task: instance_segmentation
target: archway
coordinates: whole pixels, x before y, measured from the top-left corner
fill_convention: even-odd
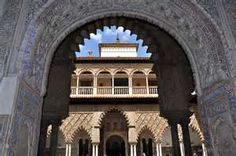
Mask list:
[[[137,146],[137,155],[140,156],[144,156],[142,155],[149,156],[159,155],[159,153],[156,153],[155,147],[156,143],[155,138],[153,134],[149,128],[145,127],[141,130],[141,133],[139,134]]]
[[[111,73],[107,71],[101,71],[100,73],[99,71],[97,78],[97,82],[98,86],[97,91],[98,94],[112,94],[112,92],[114,85],[112,81],[113,80],[112,77]]]
[[[90,136],[86,130],[82,128],[78,129],[76,134],[73,139],[73,142],[71,150],[73,150],[69,153],[71,153],[71,155],[81,156],[85,156],[92,155],[92,149],[91,140]]]
[[[117,135],[113,135],[109,137],[106,142],[106,155],[109,156],[125,156],[125,143],[122,137],[121,137]]]
[[[108,155],[108,154],[112,156],[112,154],[116,155],[117,154],[116,152],[125,156],[126,155],[128,154],[128,124],[124,115],[119,112],[119,111],[115,109],[111,109],[113,110],[108,111],[103,117],[101,125],[100,134],[101,134],[100,143],[100,155],[104,155],[104,154]],[[115,148],[118,148],[118,151],[115,150]]]
[[[211,124],[215,122],[214,117],[222,114],[222,112],[234,117],[229,111],[225,110],[224,103],[220,112],[216,112],[212,109],[212,116],[208,116],[207,111],[208,105],[208,97],[218,97],[220,96],[213,93],[222,87],[228,86],[232,90],[231,81],[219,84],[218,82],[225,79],[229,75],[227,63],[224,62],[226,48],[224,46],[225,42],[221,38],[217,28],[204,12],[199,9],[198,5],[192,2],[182,2],[178,1],[172,2],[164,2],[159,5],[152,5],[152,10],[147,2],[141,2],[130,10],[129,6],[133,6],[133,2],[128,2],[130,5],[125,4],[121,12],[119,1],[112,1],[108,3],[102,2],[103,6],[101,9],[99,4],[93,5],[99,8],[89,7],[89,14],[80,14],[77,12],[85,11],[80,3],[69,1],[65,3],[60,1],[56,2],[51,2],[37,14],[39,17],[35,17],[26,33],[25,39],[21,49],[19,67],[24,79],[26,83],[22,81],[19,88],[25,92],[29,91],[33,88],[34,92],[29,93],[30,96],[36,99],[38,105],[36,108],[37,114],[41,112],[42,97],[39,94],[44,95],[48,76],[51,59],[55,49],[68,33],[78,27],[82,26],[84,23],[88,23],[95,19],[100,19],[106,16],[123,15],[127,17],[134,17],[138,19],[145,19],[156,26],[159,25],[167,31],[177,39],[187,54],[194,70],[198,93],[201,97],[201,116],[206,138],[210,147],[215,149],[216,152],[223,147],[212,146],[214,139],[213,130],[218,131],[217,127],[214,129],[209,128]],[[21,111],[17,106],[22,104],[22,94],[19,93],[16,104],[15,114]],[[32,118],[36,121],[31,125],[37,129],[39,126],[40,115],[36,115]],[[223,115],[223,121],[229,125],[235,124],[235,117],[232,121]],[[102,21],[97,21],[98,25],[102,23],[110,22],[112,20],[106,20]],[[217,48],[213,44],[203,43],[209,40],[217,44]],[[215,100],[211,108],[215,108],[219,101]],[[13,124],[12,129],[18,129],[19,124]],[[113,10],[103,9],[103,7],[111,8],[109,5],[113,6]],[[12,133],[10,139],[15,138],[17,134]],[[12,143],[11,149],[14,154],[14,144]],[[69,13],[74,7],[76,13]],[[231,108],[233,102],[226,102]],[[224,96],[228,95],[226,91],[222,91]],[[16,114],[13,119],[20,118]],[[86,30],[81,34],[86,36]],[[159,57],[153,55],[153,60]],[[209,58],[209,61],[203,61],[205,58]],[[44,81],[42,86],[42,77],[44,77]],[[210,54],[215,57],[210,58]],[[53,9],[57,7],[61,9]],[[98,11],[97,15],[94,11]],[[162,19],[166,19],[165,23]],[[38,133],[35,129],[34,133]],[[68,23],[63,24],[63,21]],[[201,24],[206,27],[201,27]],[[214,38],[209,37],[214,35]],[[184,7],[177,7],[180,5]],[[167,6],[171,7],[169,10]],[[68,27],[69,22],[71,26]],[[174,3],[171,5],[168,3]],[[198,22],[195,22],[196,18]],[[33,136],[39,136],[36,134]],[[13,120],[17,122],[18,120]]]

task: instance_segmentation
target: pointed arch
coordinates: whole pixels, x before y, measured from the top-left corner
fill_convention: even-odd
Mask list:
[[[101,126],[102,124],[102,122],[106,115],[107,114],[110,112],[115,111],[119,112],[123,117],[124,115],[124,117],[126,121],[127,126],[131,125],[130,124],[130,120],[128,116],[125,111],[121,110],[123,109],[118,108],[115,106],[108,108],[107,110],[102,113],[101,114],[98,120],[98,125]]]
[[[156,136],[155,131],[151,128],[149,126],[145,125],[142,129],[139,130],[137,137],[137,142],[139,138],[145,133],[150,135],[155,141],[156,142],[158,142],[158,140]]]
[[[91,141],[92,141],[91,137],[91,133],[84,127],[83,126],[79,127],[76,131],[73,132],[75,133],[71,134],[71,139],[70,137],[71,140],[69,141],[73,142],[77,139],[75,138],[81,138],[79,137],[84,138],[86,138],[90,140]]]
[[[161,132],[160,131],[159,140],[157,141],[162,142],[163,140],[163,138],[168,129],[170,129],[169,125],[166,125],[166,128],[165,126]]]

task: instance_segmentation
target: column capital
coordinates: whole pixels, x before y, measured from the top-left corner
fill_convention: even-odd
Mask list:
[[[137,142],[127,142],[131,145],[137,145]]]
[[[72,144],[72,141],[66,141],[65,144],[68,145]]]

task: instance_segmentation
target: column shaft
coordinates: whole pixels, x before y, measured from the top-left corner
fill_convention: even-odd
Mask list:
[[[50,147],[50,156],[56,156],[57,154],[57,149],[58,137],[59,125],[56,123],[52,123],[52,130],[51,134]]]
[[[128,78],[129,82],[129,94],[132,94],[132,76],[130,74]]]
[[[98,144],[95,145],[96,153],[95,151],[96,156],[98,156]]]
[[[207,156],[207,151],[204,143],[202,143],[202,146],[203,156]]]
[[[133,156],[133,145],[131,143],[130,148],[130,156]]]
[[[77,84],[76,91],[76,95],[78,95],[79,85],[79,76],[77,76]]]
[[[65,156],[68,156],[68,144],[66,144],[66,149]]]
[[[95,148],[96,148],[94,144],[92,144],[92,156],[95,156],[96,154]]]
[[[67,145],[69,146],[68,155],[69,156],[71,156],[71,144]]]
[[[159,147],[159,155],[162,156],[162,146],[160,142]]]
[[[183,134],[183,140],[184,144],[185,156],[192,156],[191,142],[190,140],[189,129],[188,125],[189,123],[189,119],[186,120],[182,122],[181,123],[182,130]]]
[[[156,143],[156,156],[160,156],[159,145],[159,143]]]
[[[179,140],[177,126],[177,122],[173,121],[169,121],[169,123],[171,127],[171,135],[172,139],[173,153],[174,156],[179,156],[181,155],[180,152]]]
[[[146,86],[147,92],[145,93],[149,94],[149,89],[148,78],[148,74],[146,77]]]
[[[114,86],[114,75],[112,75],[112,94],[114,94],[114,89],[115,91]]]
[[[182,141],[180,141],[180,144],[181,156],[185,156],[184,145]]]
[[[137,154],[136,148],[136,144],[132,145],[134,146],[133,149],[134,147],[133,152],[134,150],[134,156],[138,155]]]
[[[94,80],[93,89],[93,94],[97,94],[97,76],[94,76]]]
[[[38,152],[38,156],[44,156],[45,154],[46,142],[47,136],[47,132],[48,124],[44,123],[43,118],[41,122],[40,132],[39,143]]]

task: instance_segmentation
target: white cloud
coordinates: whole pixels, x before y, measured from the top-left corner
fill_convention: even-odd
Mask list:
[[[96,35],[93,33],[91,33],[90,36],[90,38],[94,40],[99,43],[103,42],[102,41],[102,34],[101,33],[97,33]]]

